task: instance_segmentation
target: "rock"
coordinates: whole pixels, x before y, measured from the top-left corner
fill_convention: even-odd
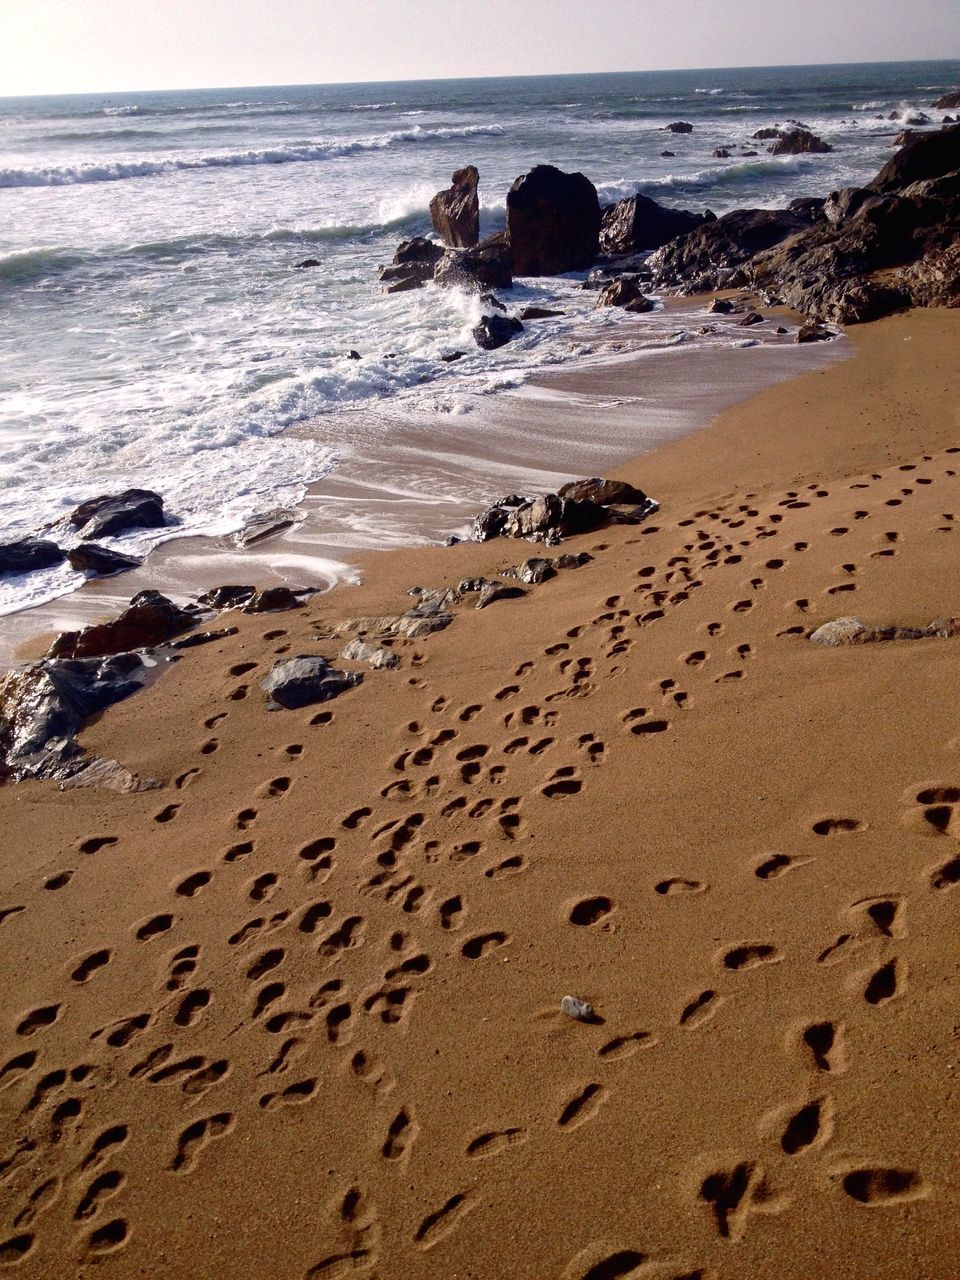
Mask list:
[[[532,500],[519,495],[510,495],[501,499],[486,510],[475,517],[471,534],[471,541],[482,542],[501,536],[508,519],[517,509]]]
[[[390,293],[405,291],[420,287],[433,278],[436,266],[445,253],[443,247],[435,242],[424,237],[415,237],[410,240],[402,242],[396,251],[392,263],[379,269],[379,276],[385,292]]]
[[[796,336],[796,342],[800,344],[806,344],[830,340],[836,336],[832,331],[819,324],[808,325],[802,325]]]
[[[566,315],[565,311],[535,306],[529,306],[523,308],[518,314],[518,318],[521,322],[556,317],[560,317]]]
[[[346,358],[350,360],[358,361],[362,359],[361,355],[356,349],[352,349],[347,352]]]
[[[865,623],[854,616],[837,619],[822,625],[813,632],[809,637],[812,642],[830,647],[861,642],[863,635],[870,630]]]
[[[75,739],[75,735],[89,718],[141,688],[144,669],[141,658],[129,652],[98,658],[46,660],[7,672],[0,680],[0,771],[14,779],[66,777],[80,769],[87,757]]]
[[[751,327],[764,321],[764,318],[759,312],[751,311],[736,323],[741,327]]]
[[[554,567],[558,570],[562,570],[579,568],[588,563],[592,562],[593,556],[586,552],[580,552],[576,553],[565,553],[558,556],[553,560]]]
[[[952,126],[929,133],[919,135],[910,141],[887,162],[868,186],[869,190],[882,194],[895,192],[911,184],[939,177],[960,169],[960,126]]]
[[[676,153],[669,150],[665,150],[660,153],[662,158],[675,158]]]
[[[292,527],[304,518],[303,512],[290,508],[275,508],[252,516],[238,533],[234,535],[234,540],[239,546],[244,548]]]
[[[560,1005],[561,1011],[569,1017],[575,1020],[587,1023],[592,1023],[597,1019],[593,1006],[589,1003],[571,995],[565,995],[561,1000]]]
[[[753,139],[760,141],[765,141],[779,138],[781,131],[779,127],[764,127],[759,129],[752,134]]]
[[[522,276],[554,275],[588,268],[597,256],[601,218],[600,208],[595,187],[582,173],[567,174],[550,165],[539,165],[513,183],[507,196],[507,220],[514,274]]]
[[[477,245],[479,238],[479,224],[478,171],[475,166],[469,165],[454,172],[451,187],[436,194],[430,202],[430,213],[434,229],[446,246],[468,248]]]
[[[754,150],[743,150],[740,155],[744,158],[751,158],[756,157],[759,153]]]
[[[733,270],[763,251],[777,245],[807,228],[808,222],[794,213],[781,210],[748,209],[733,211],[664,246],[653,255],[650,262],[656,284],[661,287],[679,287],[682,292],[697,292],[727,287],[732,283]]]
[[[159,779],[137,775],[115,761],[96,756],[91,758],[74,773],[62,779],[59,783],[59,790],[67,790],[93,787],[123,794],[128,794],[161,789],[164,784]]]
[[[112,620],[86,628],[78,632],[64,632],[57,637],[48,653],[51,658],[98,658],[109,655],[128,654],[134,650],[155,647],[193,626],[197,619],[195,614],[182,609],[155,590],[147,590],[134,595],[127,608]]]
[[[960,107],[960,90],[944,93],[932,106],[934,110],[949,110]]]
[[[511,246],[506,233],[502,232],[488,237],[473,248],[460,251],[447,251],[439,261],[436,267],[434,278],[437,284],[446,287],[458,287],[473,291],[512,287],[513,282]]]
[[[249,613],[277,612],[289,610],[301,607],[301,602],[293,590],[286,586],[279,585],[258,590],[243,607],[242,612]]]
[[[173,650],[181,650],[196,647],[217,641],[238,634],[239,628],[234,626],[217,630],[195,633],[174,641],[169,642],[169,648]]]
[[[504,571],[505,575],[515,577],[522,582],[528,585],[539,585],[555,576],[557,572],[552,561],[545,558],[534,557],[526,560],[520,564]]]
[[[369,643],[358,638],[349,642],[340,653],[340,658],[347,661],[363,662],[375,669],[394,669],[399,667],[401,659],[399,655],[384,647]]]
[[[499,600],[510,599],[521,597],[526,594],[522,588],[504,583],[495,581],[487,583],[479,593],[479,598],[475,606],[476,610],[482,609]]]
[[[478,346],[485,350],[493,350],[502,347],[524,330],[521,322],[511,317],[499,315],[484,316],[472,330],[473,336]]]
[[[22,573],[50,567],[62,563],[66,554],[52,541],[31,537],[0,545],[0,573]]]
[[[218,610],[234,608],[249,602],[256,592],[256,588],[249,585],[223,585],[204,592],[197,597],[197,602],[201,607]]]
[[[726,298],[715,298],[708,309],[710,313],[717,314],[733,314],[738,313],[742,310],[732,299]]]
[[[441,362],[448,363],[453,363],[464,357],[466,353],[462,351],[456,351],[441,356],[440,358]]]
[[[848,221],[868,209],[877,207],[883,199],[875,193],[862,188],[845,188],[831,192],[824,203],[823,214],[827,221],[833,225],[838,225]]]
[[[489,306],[503,313],[507,313],[507,306],[492,293],[488,293],[482,294],[480,300],[481,304]]]
[[[503,536],[514,537],[527,537],[559,527],[563,511],[562,501],[556,494],[548,493],[525,503],[509,516],[502,530]]]
[[[313,258],[309,258],[295,264],[295,269],[306,269],[318,267],[321,265],[320,260]]]
[[[719,147],[714,150],[712,154],[714,158],[723,158],[725,159],[730,158],[731,154],[730,150],[725,147]]]
[[[620,276],[601,290],[596,303],[596,307],[616,306],[638,313],[649,312],[655,308],[655,304],[643,294],[637,276]]]
[[[117,495],[103,496],[88,500],[78,506],[68,517],[69,524],[81,530],[83,540],[95,541],[100,538],[114,536],[133,528],[159,528],[165,525],[162,496],[152,491],[132,488]]]
[[[774,156],[783,155],[810,154],[825,154],[833,151],[833,147],[808,130],[798,128],[782,132],[779,137],[769,149]]]
[[[790,201],[787,206],[788,212],[795,214],[810,225],[823,221],[824,215],[825,199],[817,197],[799,197]]]
[[[778,325],[774,329],[774,334],[781,336],[788,334],[788,330],[783,326]]]
[[[490,580],[482,576],[470,578],[464,578],[458,584],[456,590],[460,595],[477,594],[490,583]]]
[[[632,254],[642,250],[653,250],[707,222],[715,220],[713,213],[697,214],[687,210],[669,208],[639,194],[606,207],[603,212],[599,243],[600,251],[609,254]]]
[[[77,570],[103,576],[119,573],[139,567],[142,563],[141,559],[128,556],[91,542],[84,542],[67,552],[67,558],[72,567]]]
[[[324,657],[306,655],[277,661],[260,687],[267,691],[274,703],[285,709],[294,709],[329,700],[362,682],[362,674],[334,669]]]
[[[562,498],[578,501],[590,501],[598,505],[627,504],[645,505],[650,503],[648,496],[642,491],[627,482],[593,477],[569,482],[559,488],[558,495]]]
[[[679,121],[668,124],[663,130],[676,134],[688,134],[693,132],[693,126],[690,122]]]

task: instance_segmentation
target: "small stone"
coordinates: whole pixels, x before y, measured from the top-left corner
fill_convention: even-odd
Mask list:
[[[518,598],[526,594],[522,588],[499,582],[489,582],[482,588],[476,605],[476,609],[482,609],[499,600]]]
[[[565,995],[560,1002],[561,1011],[572,1019],[583,1022],[592,1022],[596,1016],[593,1006],[589,1003],[571,995]]]
[[[846,617],[827,622],[815,630],[809,637],[812,642],[822,645],[832,647],[850,644],[858,642],[869,629],[863,621],[855,617]]]

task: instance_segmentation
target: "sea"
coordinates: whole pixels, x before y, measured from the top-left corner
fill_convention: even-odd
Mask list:
[[[412,413],[428,423],[454,416],[481,429],[483,402],[548,367],[597,359],[596,337],[645,335],[647,347],[709,340],[657,312],[642,318],[595,306],[581,275],[519,281],[512,302],[560,308],[565,315],[530,325],[511,345],[487,354],[470,337],[482,305],[475,296],[433,288],[385,296],[376,275],[401,240],[430,231],[429,198],[466,162],[480,169],[481,235],[504,226],[506,193],[516,177],[543,161],[589,176],[604,204],[640,192],[669,205],[721,214],[737,207],[770,207],[869,180],[889,156],[899,129],[940,124],[931,102],[960,82],[960,61],[653,72],[0,99],[0,541],[32,533],[63,517],[80,500],[135,485],[164,496],[169,526],[116,539],[110,545],[142,556],[163,540],[190,535],[226,536],[265,509],[296,506],[310,484],[336,470],[349,478],[354,443],[375,420],[387,449],[391,424]],[[74,591],[83,576],[63,567],[0,581],[0,615]],[[751,137],[757,128],[798,119],[833,145],[831,154],[775,158]],[[694,127],[675,136],[664,127],[682,119]],[[764,344],[738,331],[728,342]],[[454,364],[440,358],[456,350],[467,353]]]

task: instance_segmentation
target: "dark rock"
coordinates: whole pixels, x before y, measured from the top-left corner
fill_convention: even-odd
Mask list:
[[[572,481],[565,484],[558,490],[558,496],[576,501],[590,501],[598,505],[605,506],[613,504],[646,504],[651,501],[645,493],[627,482],[593,477]]]
[[[733,211],[664,246],[653,255],[650,264],[658,286],[678,287],[684,292],[696,292],[726,287],[731,281],[732,271],[762,251],[768,249],[807,228],[807,222],[795,214],[781,210],[748,209]]]
[[[83,658],[122,654],[135,650],[157,646],[193,626],[197,619],[195,614],[182,609],[155,590],[147,590],[135,595],[127,608],[112,620],[86,628],[78,632],[65,632],[57,637],[48,653],[51,658]]]
[[[91,542],[84,542],[67,552],[67,557],[72,567],[77,570],[105,576],[127,571],[140,566],[142,562],[140,558],[131,557]]]
[[[514,318],[497,314],[490,316],[484,316],[473,329],[472,333],[477,345],[486,350],[493,350],[503,346],[523,331],[523,324]]]
[[[144,667],[139,655],[123,653],[102,658],[47,660],[8,672],[0,681],[0,771],[15,779],[65,777],[79,770],[88,758],[75,739],[76,733],[90,717],[141,688]]]
[[[507,219],[514,273],[521,276],[550,275],[586,269],[597,257],[601,215],[596,189],[582,173],[567,174],[550,165],[539,165],[513,183],[507,196]]]
[[[764,141],[776,139],[780,137],[781,131],[779,127],[763,127],[754,132],[752,138],[758,141]]]
[[[715,298],[709,308],[709,312],[715,314],[732,314],[739,313],[742,309],[732,299],[726,298]]]
[[[487,305],[503,313],[507,313],[507,307],[493,293],[484,293],[480,297],[481,304]]]
[[[660,152],[662,158],[674,158],[677,153],[667,150]]]
[[[529,306],[523,308],[518,314],[518,319],[523,322],[533,320],[564,316],[566,312],[559,310],[534,306]]]
[[[654,309],[655,304],[643,294],[639,281],[636,277],[624,275],[614,280],[601,290],[596,303],[596,307],[617,306],[637,313],[648,312]]]
[[[688,134],[693,132],[693,125],[688,122],[679,121],[671,123],[664,127],[665,131],[668,131],[674,134]]]
[[[243,613],[255,613],[285,611],[301,607],[301,602],[291,588],[281,585],[258,590],[243,608]]]
[[[436,194],[430,202],[430,211],[433,227],[445,244],[452,247],[467,248],[477,245],[479,238],[479,224],[478,171],[475,166],[469,165],[454,172],[451,187]]]
[[[931,107],[936,110],[949,110],[960,107],[960,90],[944,93]]]
[[[751,158],[756,157],[759,153],[754,150],[743,150],[740,155],[744,158]]]
[[[552,560],[540,557],[534,557],[526,560],[518,565],[504,571],[504,575],[514,577],[528,585],[539,585],[555,576],[557,571]]]
[[[347,672],[333,668],[327,660],[319,656],[299,656],[276,662],[261,686],[270,696],[273,702],[286,709],[294,709],[329,700],[362,682],[362,674],[358,672]]]
[[[354,360],[358,361],[362,358],[359,352],[354,349],[352,349],[347,352],[347,359]]]
[[[845,188],[831,192],[824,203],[823,212],[827,221],[833,225],[838,225],[850,220],[866,209],[877,207],[882,198],[874,192],[860,188]]]
[[[203,607],[217,610],[233,608],[246,603],[255,595],[256,588],[249,585],[222,585],[198,595],[197,603]]]
[[[579,552],[577,553],[564,553],[556,557],[553,561],[555,568],[559,570],[573,569],[581,567],[586,564],[592,562],[593,558],[588,552]]]
[[[803,325],[799,330],[796,337],[796,343],[805,344],[831,340],[835,335],[833,332],[821,325]]]
[[[741,319],[737,322],[740,327],[751,327],[764,321],[764,317],[761,314],[754,311],[750,311]]]
[[[187,649],[200,646],[227,638],[238,633],[238,628],[234,626],[217,630],[195,633],[169,643],[169,648],[173,650]]]
[[[497,601],[522,597],[526,594],[522,588],[497,581],[486,583],[480,593],[475,608],[480,610]]]
[[[885,164],[877,176],[868,186],[869,190],[883,194],[895,192],[911,184],[939,177],[960,169],[960,127],[952,126],[933,132],[919,135],[910,141]]]
[[[392,263],[379,269],[379,277],[386,293],[406,291],[419,287],[433,279],[435,268],[444,254],[444,247],[424,237],[415,237],[408,241],[402,242],[396,251]]]
[[[31,537],[0,545],[0,573],[21,573],[50,567],[62,563],[66,554],[52,541]]]
[[[437,264],[434,277],[437,284],[447,287],[457,287],[477,291],[486,289],[511,288],[513,281],[511,244],[506,232],[500,232],[490,236],[471,249],[459,251],[448,251]]]
[[[320,260],[313,258],[309,258],[295,264],[295,269],[305,269],[319,267],[321,264]]]
[[[501,535],[508,519],[518,508],[528,503],[530,499],[517,495],[510,495],[501,499],[475,518],[470,540],[478,542],[488,541]]]
[[[823,220],[826,201],[822,198],[816,197],[799,197],[790,201],[787,206],[787,210],[812,225]]]
[[[686,210],[669,208],[639,194],[606,207],[603,211],[599,245],[602,252],[610,254],[631,254],[639,251],[656,249],[677,237],[685,234],[715,218],[712,213],[698,214]]]
[[[714,150],[712,154],[714,158],[730,158],[731,154],[730,150],[725,147],[719,147]]]
[[[112,496],[102,496],[88,500],[78,506],[68,517],[69,524],[80,530],[84,540],[95,541],[100,538],[118,535],[132,528],[159,528],[164,526],[163,500],[160,495],[152,491],[133,488]]]
[[[453,363],[464,357],[467,353],[460,351],[456,351],[441,356],[440,358],[441,362],[448,363]]]
[[[810,154],[825,154],[833,151],[833,147],[808,130],[798,128],[784,131],[769,149],[774,156],[783,155]]]
[[[288,508],[278,508],[254,515],[235,536],[235,542],[243,548],[259,542],[266,538],[290,528],[303,519],[303,513],[297,510]]]
[[[779,325],[774,328],[774,334],[782,336],[788,334],[788,329],[781,325]]]

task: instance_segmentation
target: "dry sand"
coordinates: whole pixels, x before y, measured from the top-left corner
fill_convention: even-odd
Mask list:
[[[946,1280],[960,1274],[960,1042],[958,641],[927,640],[828,650],[803,633],[837,615],[908,624],[960,613],[956,530],[960,525],[960,314],[928,311],[853,332],[857,357],[764,392],[711,426],[620,470],[663,502],[658,517],[567,543],[594,554],[593,563],[480,613],[463,607],[448,631],[398,648],[404,662],[322,708],[268,714],[259,684],[277,653],[337,652],[320,634],[339,618],[405,607],[407,585],[442,585],[522,559],[524,543],[385,553],[362,560],[368,585],[340,588],[296,613],[238,620],[240,635],[188,653],[152,689],[114,708],[84,734],[87,746],[168,783],[165,790],[127,796],[30,784],[0,790],[4,839],[0,904],[4,982],[0,1063],[0,1265],[19,1277],[471,1278],[702,1280]],[[600,1017],[586,1026],[559,1013],[564,993],[592,1001]]]

